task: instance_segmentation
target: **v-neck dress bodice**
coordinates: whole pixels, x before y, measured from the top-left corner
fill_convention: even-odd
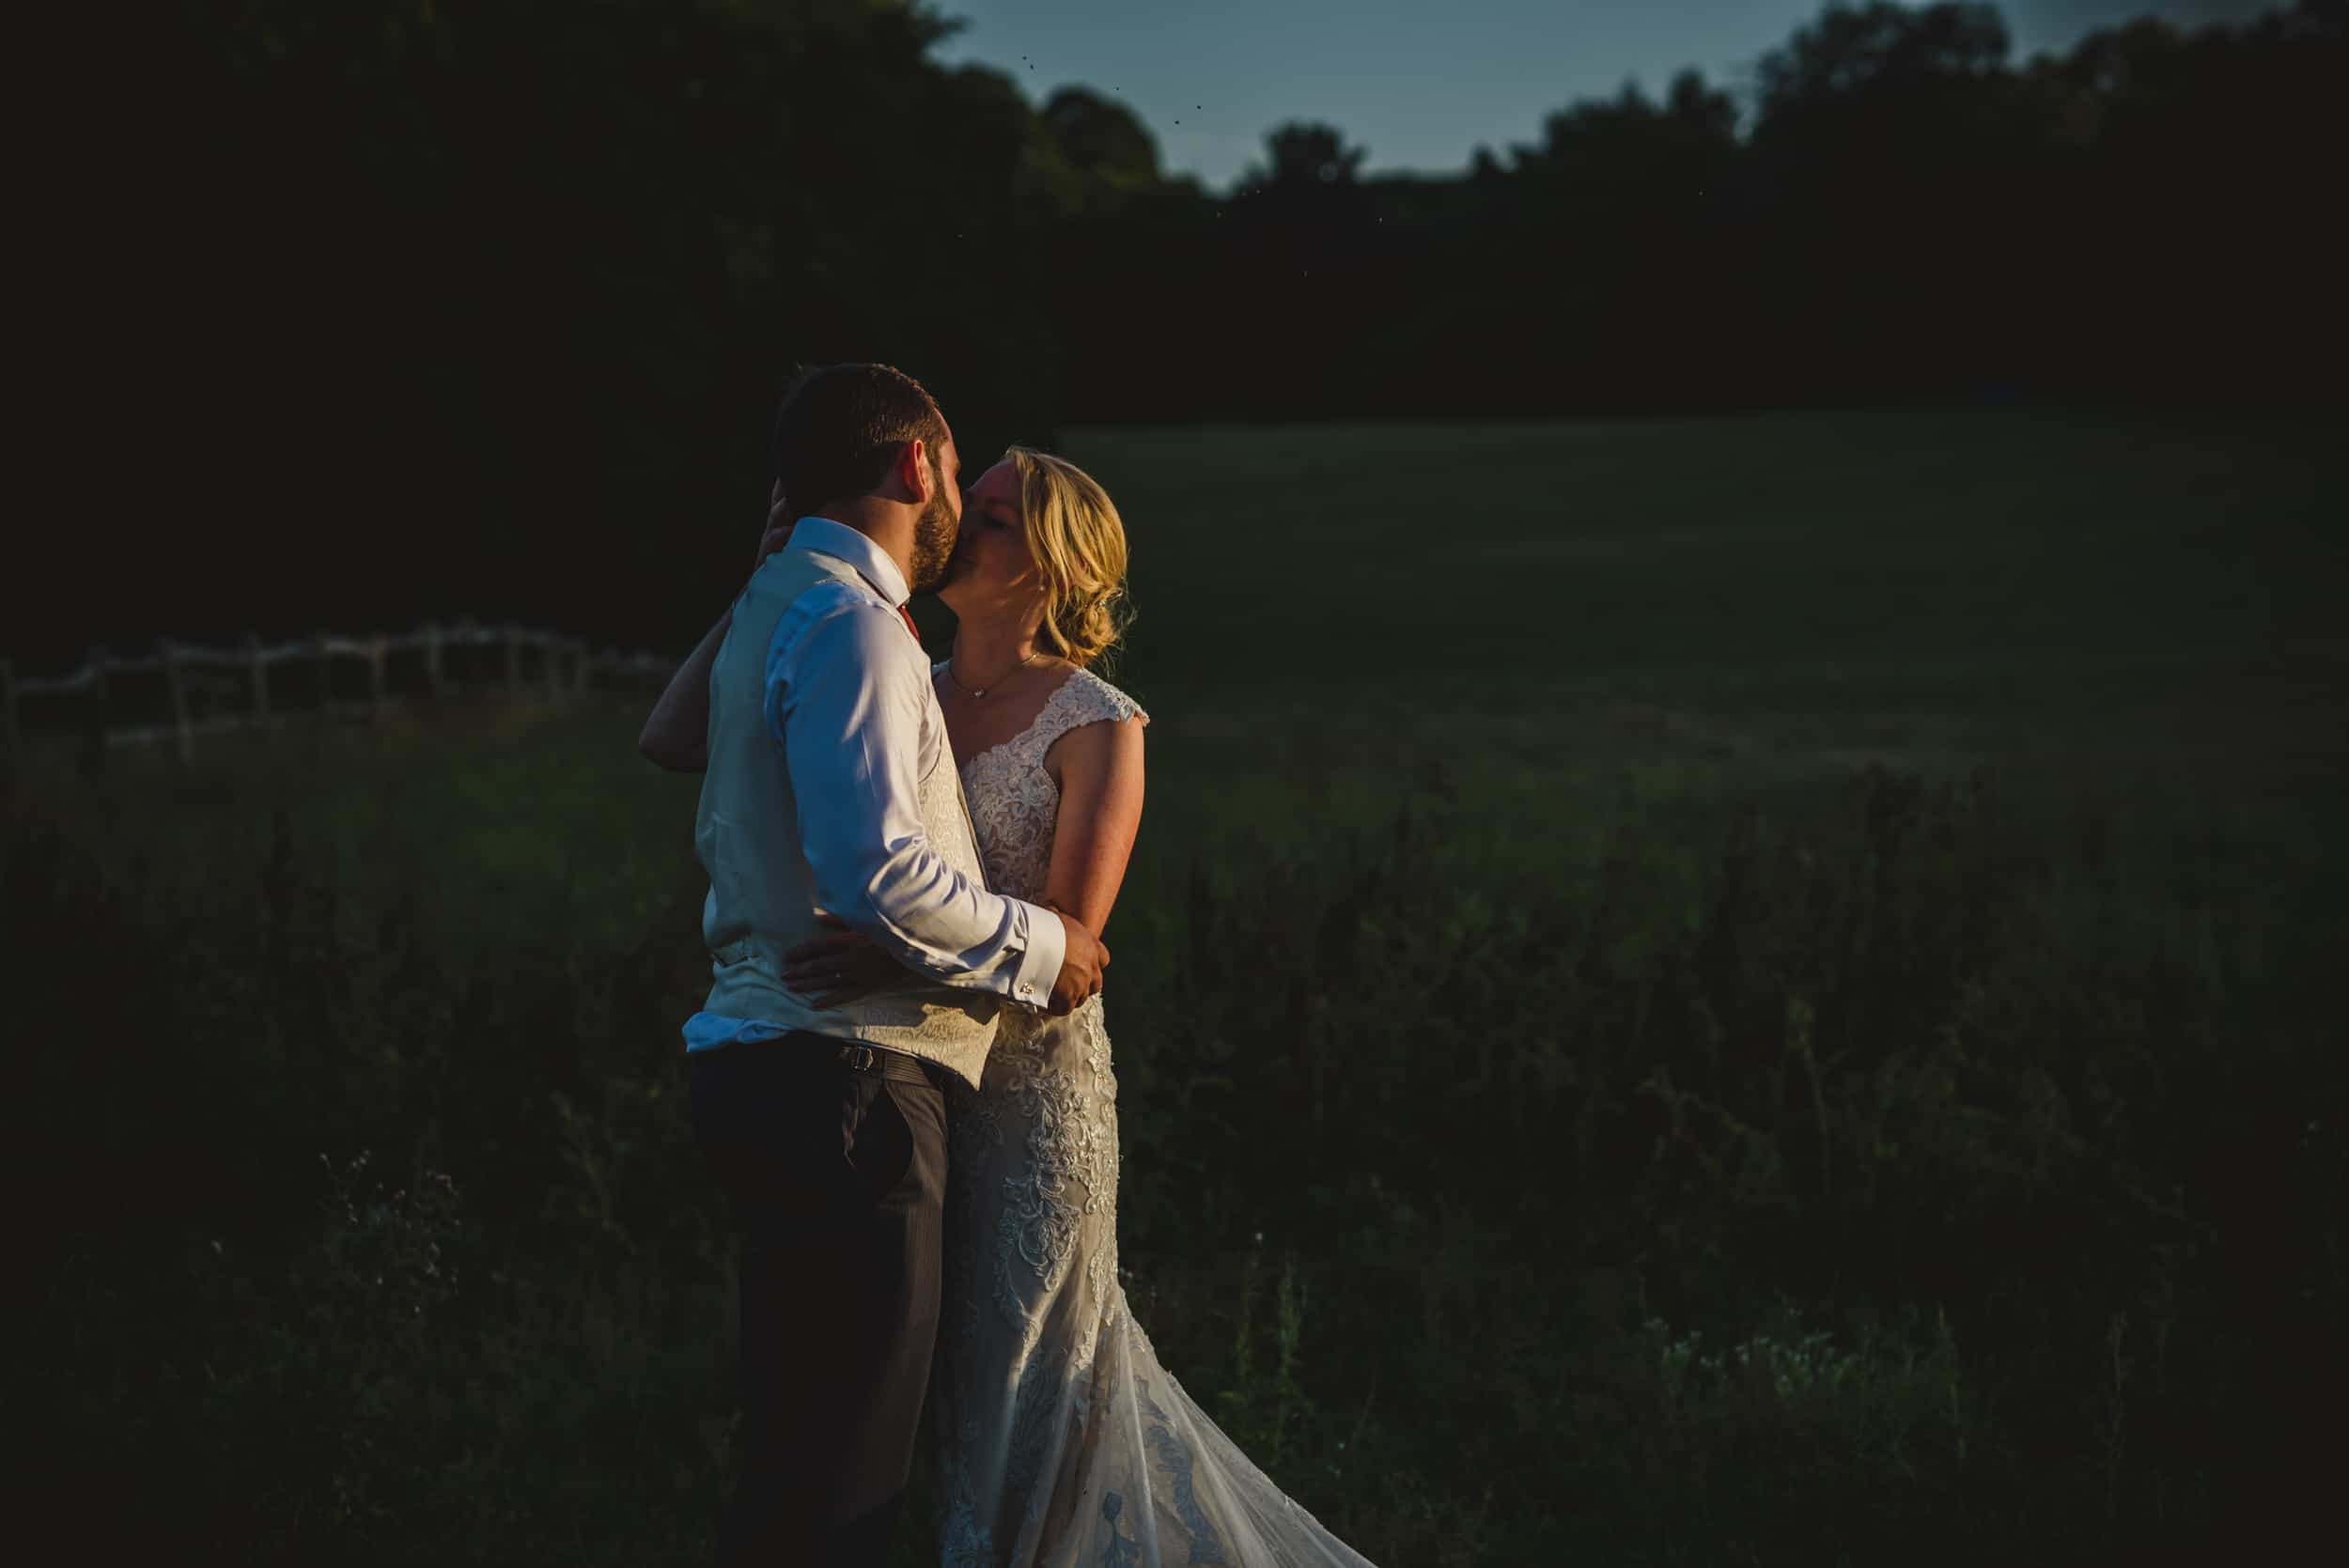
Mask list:
[[[1059,801],[1059,788],[1043,764],[1050,746],[1070,730],[1091,722],[1149,717],[1132,698],[1088,671],[1074,670],[1050,695],[1034,720],[1014,737],[976,753],[959,767],[961,781],[992,891],[1032,902],[1042,895],[1046,883]]]

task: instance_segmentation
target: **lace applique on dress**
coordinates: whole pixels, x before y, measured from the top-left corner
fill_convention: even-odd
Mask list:
[[[1025,1127],[1023,1157],[1004,1178],[996,1230],[995,1298],[1012,1324],[1027,1322],[1028,1299],[1035,1283],[1048,1292],[1058,1288],[1073,1257],[1085,1216],[1104,1209],[1114,1172],[1099,1121],[1088,1114],[1084,1086],[1071,1074],[1051,1071],[1033,1062],[1017,1062],[1007,1093],[1017,1099]]]
[[[1121,1493],[1112,1490],[1104,1493],[1099,1512],[1108,1534],[1099,1561],[1103,1568],[1135,1568],[1141,1561],[1141,1544],[1123,1534],[1117,1522],[1125,1505]]]
[[[1164,1568],[1174,1564],[1278,1564],[1302,1568],[1369,1568],[1249,1463],[1163,1369],[1125,1300],[1116,1257],[1117,1094],[1101,997],[1059,1018],[1005,1006],[978,1088],[949,1084],[949,1169],[941,1320],[933,1386],[942,1559],[949,1567]],[[1067,677],[1020,736],[972,757],[960,773],[991,887],[1033,901],[1045,887],[1060,796],[1043,758],[1058,737],[1086,722],[1148,716],[1124,692],[1081,670]]]

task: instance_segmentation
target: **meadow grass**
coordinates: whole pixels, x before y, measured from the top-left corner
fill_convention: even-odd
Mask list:
[[[1087,431],[1068,442],[1126,512],[1141,619],[1116,677],[1153,710],[1145,827],[1109,939],[1125,1150],[1120,1241],[1133,1306],[1170,1367],[1294,1496],[1380,1563],[2062,1561],[2210,1548],[2316,1485],[2283,1401],[2339,1368],[2345,1306],[2342,835],[2342,478],[2322,430],[2288,422],[2015,409],[1816,412],[1719,421]],[[188,770],[123,756],[102,780],[39,768],[10,797],[2,953],[21,1081],[12,1132],[34,1289],[16,1301],[8,1404],[40,1438],[19,1480],[53,1495],[103,1485],[97,1543],[278,1561],[698,1562],[731,1466],[732,1254],[722,1200],[692,1147],[677,1026],[703,990],[690,780],[642,764],[626,704],[564,710],[485,705],[208,749]],[[935,1560],[918,1504],[897,1560]]]

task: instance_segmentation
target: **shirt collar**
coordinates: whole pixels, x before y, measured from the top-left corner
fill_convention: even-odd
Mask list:
[[[840,522],[812,515],[798,519],[787,548],[827,555],[852,565],[894,610],[903,606],[910,598],[910,590],[896,563],[869,537]]]

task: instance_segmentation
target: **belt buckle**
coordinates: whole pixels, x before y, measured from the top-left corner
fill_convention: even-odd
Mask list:
[[[877,1063],[878,1058],[873,1048],[863,1045],[850,1045],[843,1048],[843,1059],[852,1071],[863,1072],[872,1071]]]

